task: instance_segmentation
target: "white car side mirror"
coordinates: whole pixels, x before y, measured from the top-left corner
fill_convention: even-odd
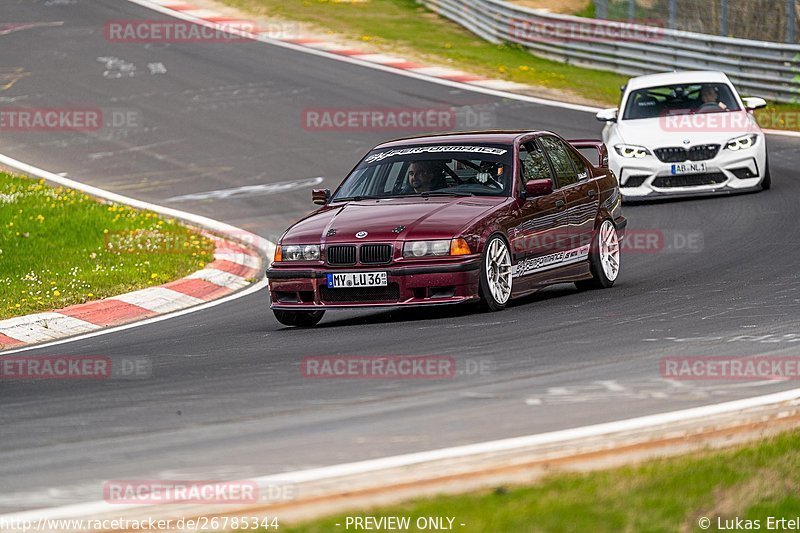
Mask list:
[[[763,98],[757,97],[748,97],[742,99],[744,104],[747,109],[752,111],[757,109],[766,107],[767,103]]]
[[[618,110],[617,108],[607,108],[597,113],[596,118],[598,121],[607,122],[617,122]]]

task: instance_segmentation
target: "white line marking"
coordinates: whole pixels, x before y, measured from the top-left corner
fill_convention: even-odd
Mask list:
[[[638,430],[645,430],[671,424],[733,413],[757,407],[800,400],[800,388],[751,398],[671,412],[545,433],[485,442],[382,458],[251,478],[260,488],[283,484],[288,485],[332,479],[340,477],[372,473],[388,469],[408,467],[431,462],[466,458],[485,454],[507,452],[537,446],[563,443],[565,447],[573,441]],[[95,517],[100,514],[134,508],[136,505],[112,505],[102,501],[20,512],[0,516],[5,522],[15,521],[60,518]]]
[[[218,18],[223,16],[223,14],[219,12],[207,9],[194,9],[192,10],[183,10],[182,12],[190,16],[204,19],[207,18]]]
[[[387,55],[381,54],[372,54],[368,53],[366,54],[361,54],[354,56],[361,60],[370,62],[383,64],[404,63],[410,62],[408,60],[394,56]]]

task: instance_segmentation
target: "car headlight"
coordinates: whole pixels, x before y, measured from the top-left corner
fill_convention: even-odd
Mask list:
[[[624,144],[619,144],[614,146],[616,152],[621,156],[625,158],[643,158],[647,155],[650,155],[650,152],[647,148],[640,146]]]
[[[755,145],[758,136],[755,134],[748,134],[730,140],[726,143],[725,148],[732,151],[736,151],[746,149],[751,147]]]
[[[466,255],[471,253],[470,247],[463,238],[457,238],[456,239],[419,241],[409,241],[404,243],[403,250],[403,257],[409,257],[413,258],[437,256],[460,255]]]
[[[318,261],[320,258],[320,247],[318,244],[310,245],[284,245],[280,246],[280,254],[276,253],[276,257],[280,257],[279,261]]]

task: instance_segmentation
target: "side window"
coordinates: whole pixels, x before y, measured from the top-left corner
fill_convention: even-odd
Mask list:
[[[539,179],[552,179],[553,177],[545,155],[537,143],[530,141],[520,146],[519,160],[520,175],[523,185],[528,181]]]
[[[558,188],[577,183],[577,173],[574,167],[567,147],[560,140],[553,137],[545,136],[540,138],[546,152],[555,170]]]
[[[581,157],[572,149],[566,147],[569,155],[572,161],[577,173],[577,180],[579,181],[587,179],[589,177],[589,173],[585,163]]]

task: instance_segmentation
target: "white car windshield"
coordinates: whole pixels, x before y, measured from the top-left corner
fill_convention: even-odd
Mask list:
[[[730,87],[723,83],[698,83],[696,84],[679,84],[647,88],[631,91],[628,97],[622,119],[629,120],[652,118],[680,114],[711,113],[717,113],[741,110]]]

